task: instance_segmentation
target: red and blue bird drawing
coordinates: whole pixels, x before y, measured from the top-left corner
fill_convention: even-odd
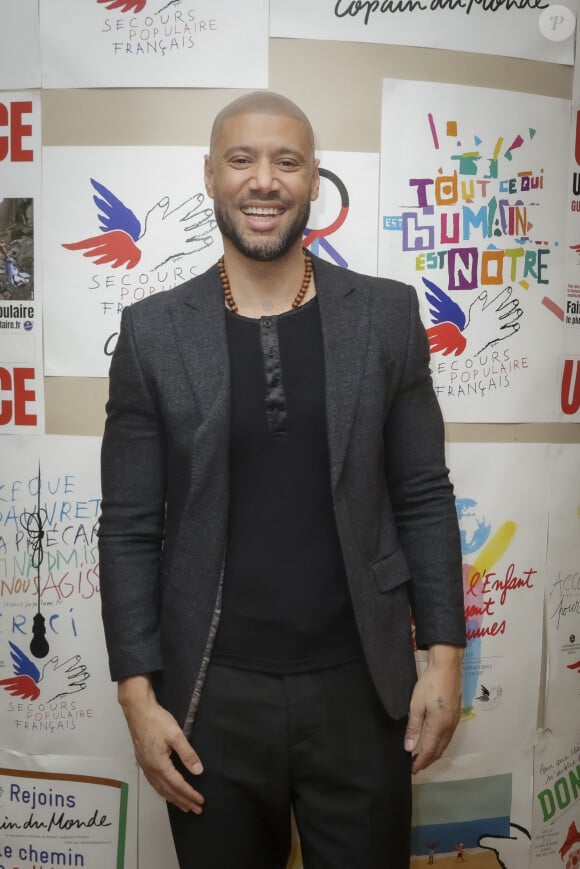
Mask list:
[[[47,661],[40,670],[31,658],[26,655],[16,644],[9,641],[14,676],[0,680],[0,686],[8,693],[14,697],[34,701],[42,696],[43,702],[49,702],[61,696],[77,693],[85,689],[90,675],[86,667],[82,662],[80,655],[76,654],[60,663],[58,656],[54,656]]]
[[[205,204],[207,199],[203,193],[197,193],[172,208],[170,196],[163,196],[148,209],[143,220],[139,219],[131,208],[102,183],[91,178],[90,182],[94,190],[93,201],[97,209],[99,233],[71,243],[63,243],[63,247],[72,251],[84,251],[83,256],[94,260],[95,264],[132,269],[139,263],[143,271],[152,271],[168,263],[203,250],[213,244],[216,224],[213,209]]]
[[[443,290],[432,281],[423,277],[423,282],[426,288],[425,297],[429,305],[429,314],[433,325],[426,329],[431,353],[476,356],[489,347],[512,336],[520,329],[519,319],[524,315],[517,298],[512,298],[513,292],[512,287],[506,287],[491,299],[486,290],[482,290],[471,303],[467,313]]]

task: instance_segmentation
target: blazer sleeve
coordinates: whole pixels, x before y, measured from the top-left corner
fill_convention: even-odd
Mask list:
[[[384,425],[385,459],[387,484],[400,540],[411,573],[411,602],[418,648],[425,648],[434,643],[446,643],[465,646],[465,628],[462,574],[462,557],[453,490],[445,460],[443,419],[431,380],[428,340],[420,318],[416,292],[410,287],[409,297],[406,351],[397,390]]]
[[[143,372],[134,333],[131,307],[126,307],[123,313],[119,335],[110,370],[110,388],[101,459],[102,503],[99,532],[100,576],[103,620],[111,675],[114,680],[160,670],[162,665],[159,625],[159,565],[164,538],[166,471],[166,441],[152,386]]]

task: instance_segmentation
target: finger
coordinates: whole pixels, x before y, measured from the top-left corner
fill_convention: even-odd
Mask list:
[[[185,779],[169,760],[166,766],[165,763],[162,768],[148,768],[140,763],[146,777],[154,789],[166,800],[177,806],[184,812],[192,812],[196,814],[201,814],[204,801],[204,796],[188,784]]]
[[[424,711],[420,711],[411,707],[408,722],[405,733],[404,740],[404,746],[406,751],[413,752],[416,750],[421,736],[425,714]]]
[[[194,775],[200,775],[203,771],[203,766],[199,757],[181,730],[178,735],[172,743],[172,747],[186,769]]]

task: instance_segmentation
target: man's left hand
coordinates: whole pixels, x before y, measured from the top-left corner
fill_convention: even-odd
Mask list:
[[[411,699],[409,719],[405,735],[405,749],[413,755],[412,772],[416,773],[430,765],[442,755],[452,737],[461,715],[461,685],[463,648],[442,644],[437,644],[429,647],[427,668],[420,677],[416,685]]]

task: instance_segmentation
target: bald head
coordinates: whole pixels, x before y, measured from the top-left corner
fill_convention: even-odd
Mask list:
[[[290,117],[302,123],[306,130],[314,152],[314,136],[311,124],[307,116],[296,104],[286,97],[280,94],[268,91],[255,91],[238,98],[224,107],[217,115],[212,126],[210,141],[210,153],[212,152],[224,122],[231,117],[248,114],[262,114],[275,116]]]

